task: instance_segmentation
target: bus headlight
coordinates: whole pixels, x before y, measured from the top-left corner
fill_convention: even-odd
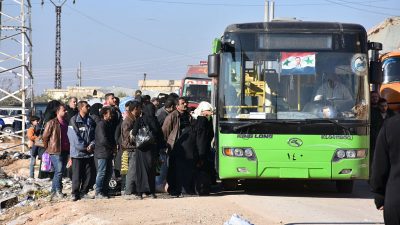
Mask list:
[[[347,150],[346,153],[346,158],[356,158],[356,154],[355,150]]]
[[[366,158],[367,154],[367,149],[337,149],[334,154],[332,162],[337,162],[343,159],[353,159],[362,158]]]
[[[250,158],[252,158],[254,155],[253,150],[250,148],[246,148],[244,151],[244,153],[245,157]]]
[[[343,159],[346,155],[346,152],[343,150],[338,150],[336,153],[336,157],[339,159]]]
[[[225,156],[236,157],[241,157],[246,158],[250,160],[254,160],[256,157],[255,153],[253,149],[248,147],[239,148],[233,147],[224,147],[223,149],[223,153]]]
[[[235,148],[234,151],[234,156],[239,157],[243,157],[244,154],[243,149],[239,148]]]

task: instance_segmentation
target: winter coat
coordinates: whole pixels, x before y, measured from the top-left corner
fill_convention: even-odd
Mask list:
[[[193,124],[196,135],[196,145],[198,150],[199,158],[203,160],[211,155],[211,143],[214,136],[212,121],[203,116],[198,116],[196,120],[194,120]]]
[[[397,218],[400,218],[400,195],[398,194],[400,189],[400,139],[398,135],[400,132],[400,115],[395,115],[384,122],[377,139],[372,168],[372,174],[370,182],[372,190],[375,194],[375,202],[377,209],[384,205],[384,213],[397,210]],[[385,217],[385,223],[386,221],[386,215]]]
[[[155,114],[160,125],[161,126],[162,126],[164,122],[166,117],[167,117],[168,113],[165,109],[165,106],[163,106],[163,107],[157,110],[156,114]]]
[[[67,105],[66,107],[67,113],[66,117],[66,121],[69,123],[72,117],[78,114],[78,110],[77,108],[73,109]]]
[[[111,123],[107,121],[102,120],[97,123],[95,131],[95,147],[94,156],[99,159],[109,159],[111,158],[116,147],[116,144],[114,136],[114,131],[110,128],[112,128],[112,124]]]
[[[68,128],[68,136],[70,143],[70,157],[75,158],[89,158],[93,156],[93,153],[87,151],[87,146],[92,145],[94,150],[95,138],[95,130],[96,124],[94,120],[89,116],[86,117],[86,124],[79,113],[71,118]]]
[[[60,122],[59,122],[57,117],[46,123],[42,138],[46,152],[50,154],[60,154],[62,149],[61,136],[61,127]],[[65,141],[69,142],[69,139]]]
[[[27,132],[27,136],[30,141],[35,141],[38,136],[36,133],[37,133],[36,131],[36,127],[32,126],[29,128],[28,128]]]
[[[167,143],[168,150],[172,150],[177,139],[180,135],[180,120],[181,114],[177,109],[169,114],[166,117],[162,127],[162,130],[164,138]]]
[[[122,139],[121,146],[123,150],[132,151],[132,152],[136,150],[135,140],[131,138],[130,131],[133,129],[134,125],[136,119],[131,115],[127,114],[129,115],[123,120],[121,127],[121,135]]]
[[[96,124],[101,120],[101,117],[98,115],[94,114],[90,114],[90,117],[94,120]]]

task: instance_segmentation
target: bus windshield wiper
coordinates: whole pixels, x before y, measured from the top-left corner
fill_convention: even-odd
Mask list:
[[[350,129],[351,128],[347,127],[335,120],[329,119],[307,119],[305,120],[307,124],[314,124],[323,123],[327,123],[327,122],[335,125],[341,128],[346,131],[346,133],[350,135],[351,134]]]
[[[248,127],[259,125],[266,123],[283,124],[298,124],[301,122],[297,121],[286,121],[278,120],[274,121],[270,120],[266,120],[266,121],[250,121],[244,124],[243,124],[233,127],[234,132],[235,131]]]

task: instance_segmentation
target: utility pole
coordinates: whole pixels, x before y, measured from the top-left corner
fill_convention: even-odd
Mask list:
[[[146,78],[147,74],[145,73],[144,72],[144,77],[142,85],[142,90],[144,90],[144,88],[146,85],[145,81],[146,83]]]
[[[79,66],[77,72],[77,76],[78,82],[77,86],[80,87],[81,87],[82,83],[82,65],[80,61]]]
[[[61,15],[62,7],[66,2],[68,0],[63,0],[60,5],[60,0],[59,0],[59,4],[57,4],[52,0],[49,1],[55,6],[56,14],[56,33],[55,54],[55,73],[54,88],[57,89],[61,89],[62,87],[62,81],[61,62]],[[42,0],[42,5],[44,4],[44,0]],[[75,3],[75,0],[72,2]]]

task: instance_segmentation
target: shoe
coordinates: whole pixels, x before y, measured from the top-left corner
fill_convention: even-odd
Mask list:
[[[49,201],[56,201],[61,200],[65,197],[63,193],[61,192],[52,192],[50,195]]]
[[[135,199],[138,200],[143,200],[143,195],[141,194],[139,194],[135,196]]]
[[[70,200],[74,202],[79,200],[80,198],[76,195],[71,195]]]
[[[95,197],[88,194],[81,193],[80,198],[83,199],[94,199]]]
[[[55,195],[56,195],[57,198],[62,199],[66,196],[66,195],[61,192],[62,191],[57,191]]]
[[[153,193],[152,192],[151,197],[152,199],[156,199],[157,197],[157,195]]]
[[[108,197],[102,194],[97,194],[95,197],[95,199],[108,199]]]
[[[122,194],[122,198],[126,200],[131,200],[135,199],[135,196],[133,195],[128,194],[124,194],[123,196]]]
[[[172,198],[183,198],[184,197],[182,193],[174,193],[170,194]]]
[[[51,192],[50,196],[49,197],[48,201],[52,201],[55,200],[55,192]]]

